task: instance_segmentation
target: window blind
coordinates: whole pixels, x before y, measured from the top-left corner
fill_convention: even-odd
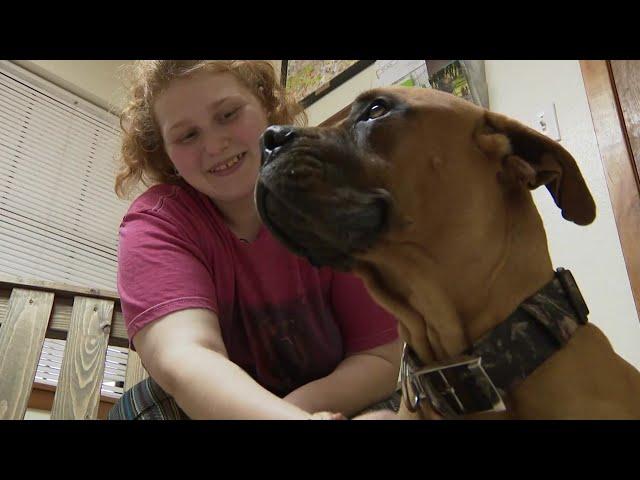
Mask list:
[[[105,368],[101,388],[101,395],[117,399],[122,395],[125,381],[127,361],[128,349],[109,345],[106,353]],[[35,382],[56,387],[60,374],[65,345],[65,341],[61,340],[46,338],[44,342],[42,353],[40,358],[35,376]]]
[[[120,135],[117,117],[98,108],[9,62],[3,60],[0,64],[0,271],[26,278],[51,281],[77,286],[116,290],[118,226],[130,202],[118,199],[113,190]]]

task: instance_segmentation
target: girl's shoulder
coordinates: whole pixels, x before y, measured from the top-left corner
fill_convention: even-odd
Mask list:
[[[160,184],[152,186],[134,200],[130,206],[121,223],[120,228],[121,234],[137,232],[136,238],[156,237],[160,231],[165,238],[178,238],[193,245],[197,245],[204,250],[209,251],[215,248],[221,237],[225,235],[227,230],[221,216],[210,199],[185,183],[176,184]]]
[[[150,187],[132,202],[127,212],[127,215],[144,212],[151,213],[167,218],[183,219],[201,214],[211,215],[212,204],[207,198],[185,183],[179,183],[177,184],[158,184]]]

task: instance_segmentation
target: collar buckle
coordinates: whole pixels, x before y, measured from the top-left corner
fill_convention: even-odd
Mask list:
[[[449,360],[432,364],[424,368],[415,354],[406,343],[403,352],[401,367],[401,385],[403,399],[409,411],[415,412],[422,400],[428,400],[437,413],[446,418],[455,418],[470,413],[499,412],[507,410],[500,394],[481,364],[481,357],[462,355]],[[452,383],[458,385],[457,391]]]

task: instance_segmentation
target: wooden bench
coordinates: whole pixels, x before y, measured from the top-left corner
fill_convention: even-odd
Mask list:
[[[31,400],[40,399],[32,408],[47,408],[46,397],[50,398],[51,419],[103,419],[116,398],[101,395],[101,391],[108,345],[123,347],[129,346],[117,292],[93,289],[79,288],[49,282],[29,281],[0,273],[0,419],[23,419]],[[66,340],[57,387],[33,385],[45,338]],[[124,391],[148,376],[136,352],[128,351]]]

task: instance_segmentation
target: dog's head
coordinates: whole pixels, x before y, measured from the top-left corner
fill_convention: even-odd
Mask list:
[[[454,96],[432,89],[392,87],[367,91],[357,98],[347,119],[335,127],[299,128],[274,126],[266,130],[262,137],[263,161],[256,189],[256,200],[260,216],[271,231],[294,252],[307,258],[314,264],[350,270],[356,257],[385,237],[403,240],[403,236],[418,236],[425,242],[445,232],[450,239],[491,228],[491,216],[503,207],[508,192],[525,191],[545,184],[565,218],[581,225],[589,224],[595,217],[595,205],[573,158],[561,145],[516,121],[488,111]]]

